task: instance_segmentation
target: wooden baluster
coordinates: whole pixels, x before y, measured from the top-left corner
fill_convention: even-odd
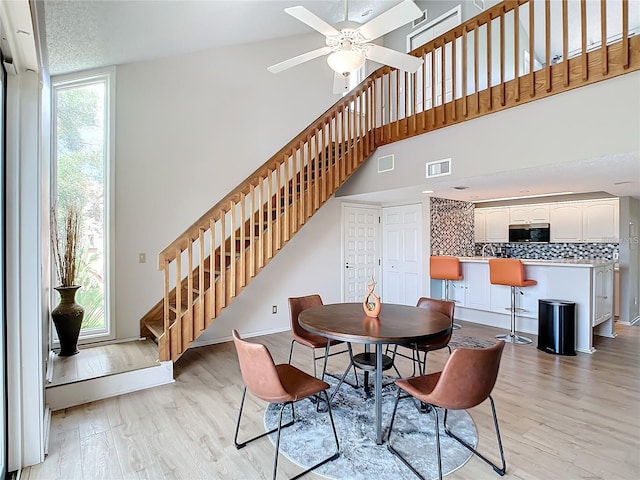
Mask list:
[[[515,82],[514,89],[515,89],[514,96],[514,100],[518,103],[520,100],[520,74],[519,70],[520,60],[520,44],[519,40],[520,34],[520,24],[519,15],[520,5],[516,4],[514,8],[514,34],[514,78]]]
[[[581,0],[580,3],[581,29],[581,59],[582,79],[587,81],[589,74],[588,60],[587,45],[587,21],[586,0]]]
[[[284,198],[284,241],[288,242],[292,233],[291,229],[290,210],[291,206],[290,187],[292,181],[290,153],[286,153],[283,157],[283,164],[285,181],[283,182]]]
[[[226,285],[226,259],[227,255],[226,244],[226,210],[221,210],[220,227],[220,305],[223,309],[226,305],[227,290]]]
[[[168,260],[164,259],[161,266],[164,273],[164,290],[163,313],[163,340],[162,345],[159,345],[159,352],[163,350],[163,355],[159,353],[159,359],[163,361],[171,360],[170,340],[170,266]]]
[[[329,190],[328,195],[331,196],[338,187],[336,175],[337,175],[336,161],[334,153],[334,147],[335,143],[334,136],[334,127],[335,117],[333,114],[329,119],[327,127],[328,130],[326,146],[327,150],[328,174]]]
[[[209,290],[210,312],[209,316],[206,321],[208,326],[211,320],[216,318],[217,314],[217,306],[216,299],[217,301],[216,288],[216,236],[215,231],[216,227],[214,218],[210,218],[209,223],[210,241],[209,264]]]
[[[304,151],[304,143],[302,139],[298,146],[298,154],[300,166],[299,171],[299,190],[300,208],[298,218],[299,218],[298,225],[301,226],[305,223],[305,174]]]
[[[175,333],[171,335],[172,344],[175,339],[175,347],[172,346],[172,358],[175,358],[183,352],[182,343],[182,283],[181,260],[182,253],[180,249],[176,249],[176,256],[175,260],[176,276],[175,299],[176,303],[175,310],[176,319],[172,327]]]
[[[266,253],[267,259],[271,259],[273,256],[273,185],[273,173],[271,169],[267,169],[267,183],[266,187],[267,189],[265,206],[267,245],[267,251]]]
[[[387,124],[387,135],[385,139],[386,141],[390,141],[392,136],[392,114],[391,107],[393,99],[391,86],[392,82],[392,70],[388,67],[386,68],[387,78],[387,106],[386,110]],[[382,101],[384,104],[384,99]]]
[[[347,170],[350,175],[354,170],[354,149],[355,151],[353,132],[353,108],[349,105],[347,105],[347,110],[348,114],[347,119],[347,132],[346,136],[348,143],[346,149],[348,153],[348,163]]]
[[[187,251],[188,258],[187,261],[188,266],[187,273],[187,314],[190,320],[184,324],[186,337],[184,343],[188,344],[193,341],[194,337],[193,333],[194,327],[193,296],[194,291],[193,278],[193,242],[189,240]]]
[[[313,137],[313,148],[315,151],[313,157],[313,162],[315,166],[314,197],[314,206],[313,210],[314,212],[318,210],[320,206],[320,194],[322,178],[321,175],[321,162],[319,146],[319,130],[316,129],[315,133]]]
[[[466,26],[462,32],[462,90],[461,95],[462,101],[463,115],[466,119],[468,116],[468,86],[467,82],[468,68],[468,34]]]
[[[256,239],[256,221],[255,217],[256,213],[255,211],[256,207],[255,196],[255,187],[253,183],[250,184],[249,202],[250,224],[250,252],[249,275],[251,279],[256,276],[256,252],[257,248]]]
[[[433,47],[431,53],[431,79],[430,84],[431,96],[432,96],[431,100],[432,122],[432,127],[435,127],[436,123],[436,74],[437,76],[436,67],[436,54],[437,48],[435,43],[433,43]]]
[[[563,30],[562,34],[563,48],[563,71],[564,85],[565,87],[569,86],[569,76],[570,74],[569,69],[568,46],[568,7],[567,0],[562,0],[562,24]]]
[[[490,112],[493,108],[492,93],[492,62],[493,58],[492,51],[492,19],[490,15],[488,23],[486,24],[487,28],[487,80],[488,102],[488,109]]]
[[[242,191],[240,194],[240,211],[239,209],[240,218],[238,223],[239,227],[239,240],[240,246],[239,250],[240,256],[239,260],[240,264],[240,286],[242,287],[246,286],[246,231],[245,233],[246,225],[246,214],[245,210],[246,206],[245,201],[246,196]]]
[[[500,11],[499,22],[500,20],[500,35],[499,39],[500,57],[500,100],[501,106],[505,106],[506,102],[505,81],[505,70],[506,66],[505,57],[505,36],[504,32],[505,30],[504,7]],[[517,80],[517,71],[515,77]]]
[[[421,66],[421,85],[422,117],[422,129],[423,133],[427,129],[426,122],[426,111],[427,109],[426,88],[427,56],[425,51],[421,55],[423,62]]]
[[[322,182],[321,199],[323,203],[326,202],[328,193],[327,191],[330,186],[328,187],[327,183],[328,181],[330,168],[328,162],[328,157],[327,150],[328,146],[327,137],[328,127],[328,123],[325,118],[323,122],[321,131],[322,135],[322,141],[319,147],[320,149],[320,160],[322,172]]]
[[[305,155],[306,175],[305,182],[306,186],[305,190],[306,200],[305,199],[306,208],[305,215],[303,219],[305,224],[306,224],[307,219],[311,217],[312,213],[313,201],[313,193],[312,189],[313,185],[312,178],[313,175],[312,166],[311,137],[307,136],[305,140]]]
[[[441,124],[444,125],[446,124],[446,42],[443,37],[443,42],[441,48],[440,66],[441,70],[441,89],[440,87],[442,117]]]
[[[607,77],[608,73],[608,62],[607,35],[606,19],[607,17],[606,12],[606,8],[607,0],[601,0],[601,9],[600,13],[601,17],[601,53],[602,75]]]
[[[551,67],[551,33],[550,2],[546,1],[545,4],[545,55],[546,61],[545,65],[546,89],[547,92],[551,92],[552,88]]]
[[[480,112],[480,102],[479,97],[480,93],[479,82],[479,35],[480,27],[479,23],[475,26],[474,35],[474,81],[475,91],[476,109],[476,113],[479,114]]]
[[[534,59],[535,61],[535,36],[534,5],[534,0],[529,0],[529,53],[530,51],[529,60],[529,70],[530,92],[530,96],[532,99],[535,95],[535,75],[534,71],[535,65]]]
[[[204,248],[205,229],[200,226],[198,235],[199,251],[198,280],[198,297],[197,301],[199,306],[199,311],[197,318],[197,330],[198,334],[205,330],[205,289],[206,291],[204,273],[205,275],[205,246]]]
[[[229,215],[230,219],[229,232],[229,244],[230,266],[229,294],[231,298],[236,297],[236,283],[237,253],[236,222],[236,210],[237,206],[235,202],[231,201],[229,203]]]
[[[629,63],[629,1],[623,1],[621,6],[622,8],[622,65],[625,70],[629,68],[630,64]]]
[[[451,61],[452,77],[452,119],[454,122],[457,121],[456,103],[456,95],[457,73],[457,50],[458,38],[454,32],[452,44],[452,57]]]
[[[259,246],[258,265],[259,269],[263,268],[265,264],[264,239],[265,232],[264,213],[264,179],[261,175],[258,182],[258,205],[259,209],[258,212],[259,234]]]
[[[282,228],[282,201],[281,188],[283,184],[282,182],[281,165],[278,164],[274,170],[275,182],[275,203],[274,207],[275,219],[275,237],[274,252],[281,250]]]
[[[396,82],[395,83],[395,125],[396,137],[399,138],[400,136],[400,76],[400,70],[394,70],[393,72],[395,75]]]

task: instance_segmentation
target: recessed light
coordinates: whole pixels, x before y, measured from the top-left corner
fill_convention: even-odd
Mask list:
[[[370,9],[366,10],[360,15],[363,17],[370,15],[372,12],[372,10]]]
[[[633,183],[630,181],[621,181],[619,182],[614,182],[613,185],[621,185]]]
[[[459,190],[465,190],[469,188],[470,187],[464,186],[457,186],[453,187],[454,189]]]
[[[428,194],[433,193],[435,192],[432,190],[425,190],[420,193],[424,194]]]

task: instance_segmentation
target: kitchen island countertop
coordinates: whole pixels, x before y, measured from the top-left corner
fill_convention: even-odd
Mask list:
[[[524,265],[536,265],[559,266],[584,267],[590,268],[607,265],[616,263],[612,260],[600,259],[531,259],[521,258]],[[488,263],[488,260],[496,257],[469,256],[471,257],[458,257],[460,262],[479,263]]]

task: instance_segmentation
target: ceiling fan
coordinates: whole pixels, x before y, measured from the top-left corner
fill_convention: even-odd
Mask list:
[[[422,65],[423,59],[390,49],[370,42],[423,15],[419,7],[411,0],[405,0],[364,24],[348,20],[348,6],[345,0],[345,20],[333,26],[325,22],[303,6],[296,6],[284,9],[285,12],[326,36],[326,46],[305,53],[268,67],[269,72],[277,73],[321,56],[328,55],[327,62],[334,71],[334,93],[343,93],[349,89],[349,75],[362,67],[367,59],[405,71],[413,73]]]

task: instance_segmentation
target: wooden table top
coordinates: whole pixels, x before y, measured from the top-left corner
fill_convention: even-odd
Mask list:
[[[452,328],[451,321],[445,314],[412,306],[389,304],[382,304],[381,312],[377,318],[367,317],[361,303],[341,303],[324,305],[308,308],[301,312],[299,316],[299,322],[302,327],[311,332],[333,339],[358,343],[405,343],[422,342],[446,333]]]

